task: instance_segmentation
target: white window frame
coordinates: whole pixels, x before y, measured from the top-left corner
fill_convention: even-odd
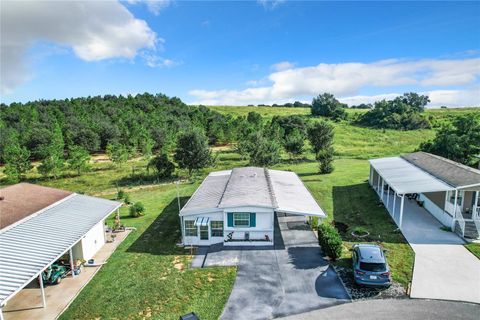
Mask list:
[[[223,237],[224,233],[224,222],[220,220],[216,221],[211,221],[210,224],[211,233],[211,237]],[[214,223],[221,223],[221,227],[215,226],[214,227]],[[221,232],[221,235],[217,235],[213,233],[216,232]]]
[[[245,228],[249,228],[250,226],[250,213],[234,212],[233,215],[233,226],[236,227]],[[243,221],[247,221],[247,223],[246,225],[242,224],[241,225],[237,225],[236,220],[238,219],[235,217],[240,215],[245,215],[248,217],[245,219],[239,219],[237,220]]]
[[[198,229],[196,225],[195,227],[195,220],[186,220],[184,221],[185,237],[197,237],[198,235]],[[187,227],[187,223],[192,223],[192,225],[191,227]],[[189,234],[189,231],[193,231],[194,229],[194,234]]]

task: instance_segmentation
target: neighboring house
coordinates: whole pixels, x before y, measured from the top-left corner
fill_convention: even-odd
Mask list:
[[[183,244],[200,246],[221,243],[225,245],[251,245],[273,245],[274,235],[274,213],[284,213],[324,218],[325,214],[297,175],[293,172],[254,167],[245,167],[225,171],[213,172],[208,175],[180,212]]]
[[[383,158],[370,160],[370,175],[369,182],[383,200],[385,193],[394,193],[393,201],[399,197],[401,201],[399,223],[400,229],[402,222],[404,196],[408,194],[418,194],[417,201],[444,225],[455,231],[463,237],[474,239],[479,238],[480,228],[480,170],[472,168],[439,156],[423,152],[417,152],[398,157]]]
[[[0,311],[7,302],[11,298],[31,282],[36,280],[46,268],[63,256],[67,254],[71,264],[76,260],[87,260],[93,257],[106,242],[105,225],[105,219],[120,207],[121,203],[27,183],[21,183],[0,189]],[[41,287],[43,304],[45,307],[45,298],[43,287]]]

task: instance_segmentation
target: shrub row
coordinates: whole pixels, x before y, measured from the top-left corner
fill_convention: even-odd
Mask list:
[[[328,256],[333,260],[335,260],[341,256],[343,247],[342,246],[342,240],[340,235],[335,227],[330,224],[326,223],[322,223],[318,228],[318,238],[319,244],[322,249],[323,253]]]

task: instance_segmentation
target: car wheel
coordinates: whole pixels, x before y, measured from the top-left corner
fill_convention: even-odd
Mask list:
[[[62,278],[60,277],[58,277],[55,282],[54,284],[57,285],[61,283]]]

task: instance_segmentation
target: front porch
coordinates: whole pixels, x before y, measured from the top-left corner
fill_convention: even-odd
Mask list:
[[[463,189],[444,186],[444,190],[438,190],[439,186],[422,185],[423,181],[419,181],[412,178],[401,184],[395,181],[392,187],[385,178],[371,166],[369,182],[396,223],[403,232],[402,224],[404,219],[404,212],[408,211],[408,215],[419,210],[426,212],[444,227],[448,228],[467,240],[476,240],[480,239],[480,189]],[[392,178],[398,180],[398,175]],[[429,180],[427,184],[433,184]],[[401,189],[401,193],[396,190]]]

